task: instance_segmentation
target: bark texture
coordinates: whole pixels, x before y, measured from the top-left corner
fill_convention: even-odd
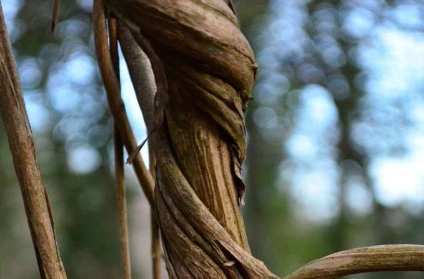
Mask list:
[[[53,220],[51,214],[47,193],[44,187],[36,158],[32,134],[27,114],[14,59],[5,24],[2,8],[0,2],[0,110],[4,122],[15,169],[20,185],[26,212],[28,222],[35,250],[41,278],[44,279],[66,279],[66,275],[59,255],[55,236]]]
[[[111,13],[121,19],[131,31],[133,38],[126,43],[125,38],[132,35],[120,33],[120,42],[129,67],[135,88],[145,76],[137,76],[137,70],[126,49],[134,47],[134,40],[150,58],[158,89],[157,94],[163,94],[159,88],[167,88],[167,98],[156,98],[152,108],[140,103],[150,132],[158,115],[156,108],[164,106],[160,99],[169,99],[165,111],[164,122],[152,136],[151,141],[156,160],[156,189],[155,194],[156,206],[165,252],[168,271],[171,278],[267,278],[272,275],[262,263],[251,256],[239,206],[244,192],[244,184],[241,177],[241,165],[245,157],[245,138],[244,111],[250,98],[257,66],[252,50],[239,28],[236,16],[226,2],[221,0],[137,0],[129,1],[107,0]],[[139,37],[147,39],[160,61],[152,61],[152,52]],[[138,92],[140,101],[141,95],[152,96],[148,92]],[[166,77],[161,74],[157,69],[164,69]]]
[[[424,245],[383,245],[376,246],[357,248],[336,253],[314,261],[306,265],[283,279],[334,279],[353,274],[382,271],[424,271],[424,264],[423,260],[424,254]]]
[[[95,0],[94,3],[93,13],[95,46],[96,46],[96,54],[101,75],[103,80],[107,95],[108,103],[121,139],[129,154],[133,152],[137,149],[137,143],[126,113],[125,107],[121,98],[119,81],[116,75],[108,43],[106,20],[102,0]],[[148,170],[140,154],[138,156],[134,156],[133,163],[134,170],[143,191],[149,203],[153,208],[154,204],[154,182],[150,172]]]

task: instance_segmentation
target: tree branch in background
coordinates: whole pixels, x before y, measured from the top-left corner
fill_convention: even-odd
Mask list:
[[[128,119],[123,102],[120,96],[119,84],[115,75],[108,46],[108,39],[106,29],[105,9],[102,1],[99,0],[94,1],[93,10],[94,32],[97,60],[106,90],[109,106],[119,131],[120,136],[129,154],[131,154],[137,147],[137,143]],[[143,191],[151,206],[154,208],[154,197],[153,193],[154,189],[154,181],[149,171],[146,167],[140,154],[138,154],[134,159],[133,163],[134,169]]]
[[[54,33],[57,25],[59,13],[60,8],[60,4],[61,0],[54,0],[52,15],[51,24],[51,33]]]
[[[131,269],[128,230],[127,211],[126,200],[125,181],[124,170],[124,155],[123,150],[124,146],[120,137],[118,128],[116,122],[114,128],[114,138],[115,160],[115,175],[117,190],[117,203],[119,219],[119,224],[121,257],[122,277],[124,279],[131,279]],[[109,38],[109,42],[111,57],[115,74],[119,84],[120,84],[119,56],[118,49],[117,26],[116,19],[110,18],[108,20]]]
[[[424,245],[381,245],[348,250],[336,253],[314,261],[306,265],[283,279],[333,279],[348,275],[368,272],[387,271],[424,271]]]
[[[20,185],[29,226],[40,272],[41,278],[46,279],[66,279],[66,274],[59,253],[55,236],[54,226],[46,191],[43,185],[41,176],[35,153],[34,145],[30,126],[22,93],[14,59],[8,35],[2,8],[0,2],[0,108],[2,117],[4,122],[15,169]]]

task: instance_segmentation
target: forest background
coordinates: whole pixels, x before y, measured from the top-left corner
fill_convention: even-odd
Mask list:
[[[424,4],[423,0],[401,0],[395,1],[373,0],[316,1],[298,0],[239,0],[235,2],[242,29],[253,46],[259,66],[254,96],[248,111],[248,158],[243,170],[247,185],[246,204],[243,209],[251,247],[254,255],[265,262],[274,273],[282,275],[288,274],[309,261],[337,251],[362,246],[403,243],[424,244]],[[52,35],[49,30],[52,6],[51,1],[2,0],[3,7],[18,66],[43,178],[51,200],[60,250],[69,278],[117,278],[120,272],[117,216],[113,168],[112,124],[94,55],[91,15],[92,2],[87,0],[63,1],[56,33]],[[37,266],[19,188],[3,128],[0,123],[0,279],[39,278]],[[135,278],[150,278],[150,233],[149,208],[137,184],[131,168],[127,167],[131,253]],[[139,141],[145,138],[146,133],[126,68],[121,62],[123,97]],[[424,278],[421,272],[358,274],[348,278]]]

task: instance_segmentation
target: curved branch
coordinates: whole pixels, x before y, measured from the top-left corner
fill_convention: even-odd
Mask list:
[[[320,259],[313,261],[283,279],[333,279],[348,275],[368,272],[387,271],[424,271],[424,245],[382,245],[353,249],[344,251],[329,255]]]
[[[127,65],[131,79],[137,98],[140,108],[143,114],[144,120],[149,131],[152,129],[153,125],[154,101],[154,97],[156,90],[155,78],[152,69],[151,64],[147,56],[137,44],[130,31],[121,21],[118,21],[118,39],[119,39],[122,52],[127,63]]]
[[[123,102],[120,96],[120,91],[118,81],[114,72],[110,52],[108,48],[108,42],[106,28],[104,8],[103,2],[100,0],[95,0],[93,8],[94,34],[95,39],[96,53],[100,70],[106,90],[108,102],[117,127],[118,127],[121,138],[129,154],[131,154],[137,147],[137,143],[128,119]],[[133,163],[134,169],[143,191],[152,208],[154,208],[154,197],[153,193],[154,189],[154,181],[149,171],[146,167],[140,154],[138,154],[134,159]]]

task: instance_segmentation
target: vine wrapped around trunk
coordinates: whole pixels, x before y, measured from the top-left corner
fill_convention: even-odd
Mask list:
[[[138,0],[128,1],[106,0],[112,15],[120,18],[128,26],[134,38],[150,58],[158,87],[157,94],[167,94],[155,98],[155,109],[141,105],[144,115],[151,115],[150,110],[155,110],[154,117],[161,117],[156,108],[165,107],[163,125],[155,127],[155,119],[147,119],[149,131],[157,129],[150,137],[156,160],[157,181],[155,194],[157,211],[166,257],[168,271],[171,278],[266,278],[273,276],[263,264],[251,256],[239,206],[244,192],[244,184],[241,177],[241,165],[245,157],[245,135],[244,112],[250,99],[257,66],[252,50],[239,28],[236,16],[224,0]],[[148,40],[151,49],[146,51],[146,45],[140,37]],[[146,77],[132,75],[134,83]],[[159,61],[154,62],[148,52],[153,52]],[[126,42],[120,39],[124,54]],[[163,68],[166,77],[156,70]],[[169,98],[166,107],[161,100]],[[161,92],[161,88],[167,88],[166,92]]]

